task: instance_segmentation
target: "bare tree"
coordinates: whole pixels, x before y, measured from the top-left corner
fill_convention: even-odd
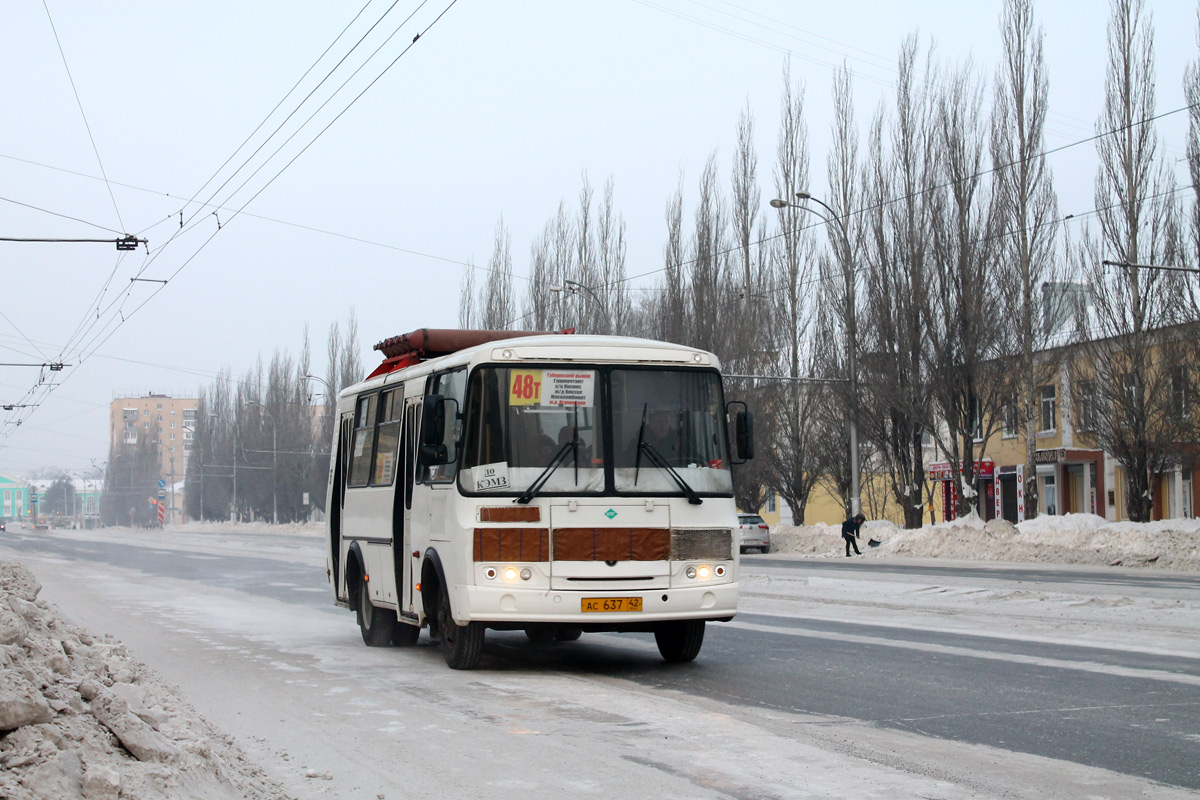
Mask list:
[[[565,292],[551,292],[551,287],[562,287],[574,268],[574,229],[564,203],[560,202],[555,216],[548,220],[541,234],[535,240],[531,248],[531,271],[528,291],[525,300],[526,318],[533,330],[555,330],[577,325],[577,320],[574,308],[569,306]]]
[[[755,265],[753,235],[762,195],[757,184],[757,155],[753,146],[754,122],[748,103],[739,116],[737,131],[737,145],[731,178],[731,224],[741,270],[737,321],[739,330],[732,344],[734,349],[726,355],[739,372],[754,373],[758,366],[754,355],[757,342],[761,340],[755,323],[763,321],[764,317],[754,312],[753,302],[756,286]]]
[[[929,189],[933,182],[931,86],[935,83],[929,67],[921,87],[917,75],[917,41],[910,36],[901,48],[895,112],[887,133],[882,109],[872,123],[863,182],[865,236],[862,261],[866,269],[866,305],[872,309],[860,333],[864,354],[860,368],[864,393],[860,421],[880,468],[888,475],[894,500],[903,508],[906,528],[921,527],[924,511],[922,492],[925,482],[921,433],[933,427],[922,361],[927,335],[922,310],[927,305],[930,214]]]
[[[1007,290],[1018,292],[1017,314],[1005,315],[1012,325],[1013,351],[1019,368],[1011,371],[1011,390],[999,413],[1003,416],[1011,405],[1014,419],[1023,428],[1026,447],[1024,501],[1027,517],[1037,516],[1037,482],[1035,468],[1036,435],[1039,417],[1040,387],[1052,383],[1060,365],[1047,354],[1048,338],[1054,331],[1038,317],[1038,288],[1065,282],[1065,272],[1058,254],[1057,202],[1051,174],[1044,155],[1048,89],[1043,58],[1043,31],[1034,23],[1033,0],[1006,0],[1001,20],[1004,57],[997,74],[993,101],[991,149],[995,176],[994,186],[1001,218],[998,232],[1003,249],[996,269]],[[1043,301],[1058,302],[1066,293],[1044,295]],[[1060,317],[1056,309],[1046,309],[1051,319]]]
[[[513,270],[511,254],[511,236],[501,217],[497,224],[492,255],[489,262],[488,275],[482,288],[483,294],[478,322],[481,328],[486,329],[502,330],[511,326],[516,316],[513,294]]]
[[[460,305],[458,315],[458,322],[460,329],[473,329],[478,312],[476,308],[475,266],[469,261],[463,272],[463,277],[460,289]]]
[[[1079,265],[1094,289],[1092,324],[1081,326],[1080,357],[1070,362],[1071,382],[1080,406],[1093,406],[1097,442],[1123,466],[1126,478],[1126,512],[1132,521],[1148,521],[1152,516],[1154,480],[1175,461],[1189,415],[1175,405],[1174,381],[1185,381],[1195,370],[1195,344],[1179,338],[1177,326],[1187,321],[1181,299],[1185,294],[1179,273],[1134,267],[1139,264],[1174,264],[1179,248],[1178,212],[1172,198],[1173,185],[1169,169],[1157,152],[1157,133],[1151,121],[1155,109],[1153,31],[1142,0],[1112,0],[1108,36],[1108,59],[1104,110],[1097,124],[1100,167],[1095,189],[1099,233],[1086,232],[1077,251]],[[1126,265],[1109,268],[1104,260]]]
[[[957,489],[959,516],[978,510],[978,471],[975,466],[1002,417],[998,410],[1008,395],[1008,385],[1000,380],[1005,370],[1001,357],[1007,353],[1001,329],[991,325],[989,310],[999,306],[995,266],[999,237],[995,236],[998,216],[983,174],[986,129],[982,113],[982,93],[969,66],[945,74],[935,104],[935,186],[929,193],[932,241],[929,277],[930,287],[924,307],[930,394],[946,431],[943,437],[939,428],[932,429],[948,459],[950,476]]]
[[[1200,59],[1189,64],[1185,74],[1184,83],[1185,96],[1189,111],[1189,124],[1186,149],[1186,159],[1193,192],[1186,251],[1182,254],[1185,260],[1185,265],[1200,268]],[[1188,301],[1193,318],[1200,318],[1200,294],[1197,281],[1187,283]],[[1198,21],[1196,38],[1198,50],[1200,50],[1200,8],[1197,12]]]
[[[727,230],[728,222],[727,206],[717,181],[717,160],[715,151],[709,157],[700,178],[697,207],[695,212],[689,267],[690,308],[685,308],[688,343],[723,356],[729,352],[732,335],[732,316],[737,313],[737,304],[731,302],[732,289],[728,274],[729,263]]]
[[[687,276],[684,263],[686,259],[683,228],[683,175],[681,174],[674,193],[668,200],[665,213],[667,225],[667,239],[664,249],[664,271],[663,280],[657,295],[649,299],[650,311],[643,317],[649,325],[645,332],[653,338],[682,343],[687,337],[686,327],[687,315],[685,298],[687,294]]]
[[[785,379],[774,384],[770,383],[762,407],[769,419],[770,449],[764,447],[763,457],[770,469],[771,484],[790,506],[795,524],[803,524],[810,492],[824,471],[825,463],[818,458],[814,442],[818,433],[817,412],[831,403],[818,384],[804,380],[818,371],[817,354],[810,332],[818,304],[813,301],[817,256],[816,238],[812,229],[816,219],[790,203],[779,210],[779,231],[770,248],[771,319],[773,358],[762,366],[762,372]],[[810,157],[804,109],[805,87],[791,78],[790,65],[785,65],[774,173],[774,194],[780,199],[793,202],[798,192],[808,190]]]
[[[610,327],[599,332],[614,334],[626,334],[625,321],[630,312],[630,301],[626,279],[626,259],[625,222],[616,210],[614,203],[614,183],[611,176],[605,184],[597,218],[597,283],[594,289],[601,302],[602,318]]]

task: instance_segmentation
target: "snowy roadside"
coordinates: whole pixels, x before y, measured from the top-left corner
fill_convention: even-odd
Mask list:
[[[37,598],[41,587],[34,575],[18,562],[0,561],[0,767],[0,797],[13,798],[112,800],[190,797],[281,800],[290,796],[245,755],[230,737],[213,728],[184,700],[180,692],[130,656],[120,641],[97,636],[64,620],[55,609]]]
[[[878,558],[889,556],[1105,566],[1149,567],[1200,572],[1200,519],[1177,519],[1148,523],[1113,523],[1092,514],[1071,514],[1059,516],[1044,516],[1015,525],[1000,519],[984,523],[976,517],[905,530],[887,521],[869,521],[863,525],[858,545],[865,557]],[[772,552],[823,557],[844,557],[844,545],[839,525],[820,524],[799,526],[781,524],[771,531]]]

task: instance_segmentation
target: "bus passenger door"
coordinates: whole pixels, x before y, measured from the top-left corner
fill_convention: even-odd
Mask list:
[[[344,507],[349,449],[349,443],[352,436],[353,414],[349,412],[342,415],[339,425],[330,491],[327,500],[330,536],[329,546],[332,565],[332,579],[335,597],[341,598],[340,594],[342,543],[342,512]]]
[[[419,577],[420,554],[413,556],[414,546],[412,504],[414,480],[416,465],[417,439],[416,420],[421,398],[421,396],[406,398],[401,432],[394,503],[397,535],[394,541],[397,577],[402,583],[397,588],[399,601],[398,606],[404,616],[415,616],[417,599],[415,595],[415,586]]]

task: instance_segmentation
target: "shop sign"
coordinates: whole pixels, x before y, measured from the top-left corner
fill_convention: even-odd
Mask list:
[[[1066,448],[1059,448],[1057,449],[1040,449],[1035,451],[1035,463],[1042,464],[1051,464],[1064,462],[1066,458]]]
[[[952,479],[949,461],[929,463],[928,470],[928,476],[930,480],[939,481],[947,481]],[[993,460],[988,458],[975,462],[979,478],[989,479],[994,476],[995,468]],[[960,462],[960,473],[964,470],[962,462]]]

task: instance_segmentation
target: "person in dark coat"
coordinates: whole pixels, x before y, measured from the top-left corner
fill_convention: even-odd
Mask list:
[[[846,557],[850,557],[852,546],[856,555],[862,555],[861,551],[858,549],[856,540],[859,538],[861,526],[865,520],[865,516],[861,512],[843,522],[842,525],[842,534],[846,547]]]

